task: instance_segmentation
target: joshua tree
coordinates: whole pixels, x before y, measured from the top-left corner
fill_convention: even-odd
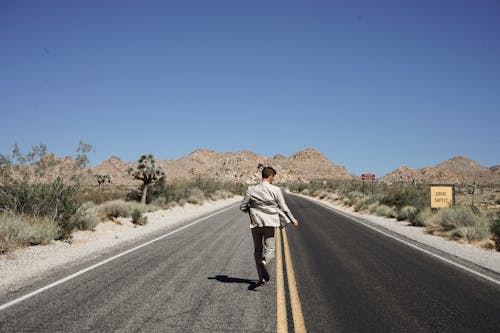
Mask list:
[[[141,189],[142,187],[141,203],[145,204],[146,202],[147,191],[149,186],[162,180],[165,176],[165,172],[161,168],[156,166],[156,162],[152,154],[148,155],[143,155],[139,158],[138,163],[137,170],[134,171],[132,167],[130,167],[126,170],[128,174],[133,176],[135,180],[136,179],[142,181]]]
[[[109,175],[105,174],[96,174],[95,177],[98,183],[98,186],[101,187],[101,185],[106,183],[110,184],[111,182],[111,177]]]

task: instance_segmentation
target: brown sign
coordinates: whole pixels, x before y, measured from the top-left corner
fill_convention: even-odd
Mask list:
[[[361,176],[362,180],[370,180],[375,181],[376,177],[375,178],[375,174],[362,174]]]

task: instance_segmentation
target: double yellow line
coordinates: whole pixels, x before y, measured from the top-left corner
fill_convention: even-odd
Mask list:
[[[289,293],[294,327],[294,332],[305,333],[306,331],[300,300],[298,293],[294,271],[289,248],[286,230],[277,228],[276,231],[276,266],[277,302],[277,333],[288,333],[288,328],[285,290],[284,272],[283,268],[282,249],[281,234],[283,238],[283,245]]]

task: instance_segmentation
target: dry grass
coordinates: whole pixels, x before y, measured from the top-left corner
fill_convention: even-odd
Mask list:
[[[61,231],[57,223],[47,218],[36,218],[25,216],[20,216],[0,215],[0,253],[5,253],[17,248],[30,245],[48,244],[51,241],[60,237]]]

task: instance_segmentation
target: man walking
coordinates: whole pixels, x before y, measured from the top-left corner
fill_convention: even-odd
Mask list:
[[[244,212],[249,214],[250,218],[250,226],[252,233],[255,249],[254,255],[259,277],[259,283],[262,284],[270,280],[269,274],[268,265],[275,255],[275,240],[274,235],[276,227],[280,227],[280,219],[288,218],[296,227],[299,224],[297,220],[292,214],[285,202],[281,189],[272,184],[277,171],[270,167],[264,167],[262,171],[262,182],[257,185],[249,187],[239,208]]]

